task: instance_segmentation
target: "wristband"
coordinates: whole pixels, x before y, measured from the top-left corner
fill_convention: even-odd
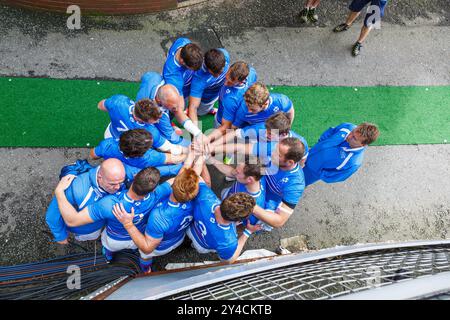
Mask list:
[[[183,124],[184,128],[189,132],[195,137],[197,137],[200,133],[201,135],[201,130],[193,123],[191,119],[187,119]]]
[[[250,230],[246,229],[245,229],[243,233],[248,239],[252,234],[252,232]]]

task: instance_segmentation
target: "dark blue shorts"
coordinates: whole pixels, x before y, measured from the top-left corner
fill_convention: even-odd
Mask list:
[[[370,3],[370,5],[375,5],[379,7],[380,9],[380,14],[382,18],[384,15],[384,11],[387,4],[388,0],[353,0],[350,5],[349,9],[354,12],[358,12],[362,11],[364,7]],[[367,13],[364,21],[364,25],[369,28],[369,19],[375,12],[376,11],[372,10]]]

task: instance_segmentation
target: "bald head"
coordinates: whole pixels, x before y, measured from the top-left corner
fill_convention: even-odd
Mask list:
[[[120,160],[113,158],[111,158],[106,160],[100,165],[100,169],[98,175],[98,182],[101,188],[111,194],[116,193],[120,188],[125,179],[125,170],[124,166]]]
[[[173,112],[175,112],[181,97],[176,88],[176,87],[170,84],[166,84],[159,88],[156,98],[157,102],[164,107]]]

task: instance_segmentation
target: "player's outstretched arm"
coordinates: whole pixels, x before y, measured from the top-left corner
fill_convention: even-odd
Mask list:
[[[55,190],[55,194],[60,212],[64,220],[69,227],[74,227],[83,225],[94,222],[89,215],[87,207],[82,210],[83,211],[78,212],[66,198],[65,191],[76,177],[77,176],[71,175],[67,175],[61,179],[58,185]]]
[[[98,109],[102,111],[108,112],[108,110],[106,108],[105,103],[106,99],[101,100],[98,104]]]
[[[214,165],[220,172],[226,176],[231,178],[236,176],[236,169],[229,165],[225,164],[221,161],[213,157],[210,157],[208,160],[208,164]]]
[[[283,202],[276,212],[265,210],[256,204],[253,213],[256,217],[269,225],[275,228],[279,228],[283,226],[287,221],[290,217],[294,210],[288,206]]]
[[[198,117],[197,110],[200,105],[201,101],[201,98],[190,96],[189,98],[188,115],[195,125],[198,125]]]
[[[168,153],[170,154],[166,154],[166,157],[165,164],[179,164],[185,161],[188,155],[186,154],[175,155]]]
[[[236,152],[243,155],[247,154],[251,154],[253,149],[253,144],[249,144],[238,143],[234,144],[227,144],[221,145],[211,148],[211,152],[215,154],[228,154]]]
[[[236,130],[231,129],[231,127],[225,130],[224,133],[224,135],[221,135],[214,139],[213,139],[212,135],[217,131],[211,132],[213,133],[207,137],[212,141],[213,140],[214,140],[215,141],[211,142],[211,146],[214,147],[220,146],[226,143],[233,141],[236,136]]]
[[[102,157],[98,157],[95,152],[95,148],[92,148],[90,151],[89,155],[92,160],[97,160],[101,158]]]
[[[133,207],[130,214],[124,209],[123,204],[119,204],[115,204],[113,208],[113,214],[117,219],[124,227],[138,248],[146,254],[149,254],[158,247],[162,239],[155,239],[147,235],[142,234],[136,227],[133,222],[134,213],[134,209]]]
[[[186,154],[190,151],[189,150],[187,147],[183,147],[180,145],[176,145],[165,139],[163,140],[165,140],[163,144],[159,147],[157,149],[162,152],[166,153],[170,153],[174,155]]]
[[[205,162],[205,156],[203,155],[198,155],[200,156],[196,156],[193,163],[193,169],[199,177],[202,174]]]
[[[222,119],[222,124],[212,132],[208,135],[208,139],[209,137],[210,141],[214,141],[220,138],[226,134],[228,129],[229,130],[232,129],[232,122],[224,119]]]
[[[251,235],[253,233],[262,229],[261,225],[251,225],[249,221],[243,233],[239,238],[238,241],[238,245],[234,254],[229,260],[226,260],[227,263],[230,264],[234,263],[240,255],[245,245],[245,244]]]

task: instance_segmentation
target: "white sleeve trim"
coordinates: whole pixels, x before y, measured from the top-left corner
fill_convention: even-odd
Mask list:
[[[341,128],[340,131],[346,132],[348,135],[351,131],[350,130],[345,128]]]
[[[294,210],[289,208],[290,209],[283,208],[281,204],[278,208],[279,210],[289,214],[291,214],[295,211]]]

